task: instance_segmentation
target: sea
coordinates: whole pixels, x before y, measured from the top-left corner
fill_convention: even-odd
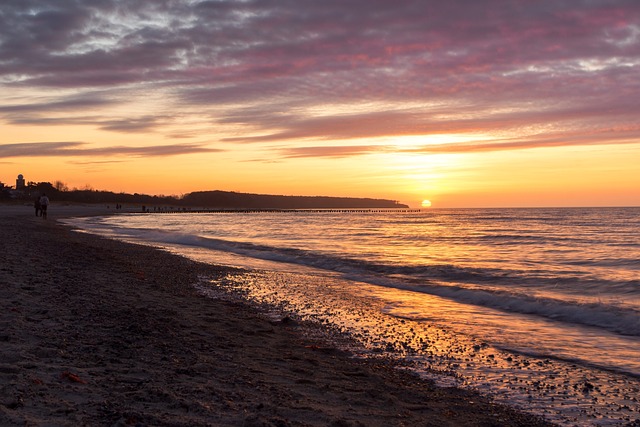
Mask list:
[[[170,210],[67,219],[67,223],[81,231],[156,247],[203,262],[238,267],[222,278],[206,278],[194,285],[204,295],[215,299],[232,292],[261,307],[269,317],[288,316],[321,324],[339,342],[360,358],[395,358],[410,370],[445,387],[455,386],[475,390],[495,400],[562,425],[640,425],[640,208],[436,209],[410,210],[328,210],[191,212]]]

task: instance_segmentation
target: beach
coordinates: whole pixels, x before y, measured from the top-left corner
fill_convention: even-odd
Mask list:
[[[439,387],[405,370],[395,361],[355,358],[323,337],[319,326],[286,318],[273,319],[239,298],[205,298],[194,286],[203,277],[224,276],[230,269],[199,263],[150,247],[125,243],[73,231],[55,220],[64,216],[102,214],[109,210],[95,207],[59,207],[53,204],[47,220],[36,217],[31,206],[0,206],[0,260],[0,425],[55,426],[101,425],[182,426],[431,426],[548,426],[544,421],[493,402],[471,391]]]

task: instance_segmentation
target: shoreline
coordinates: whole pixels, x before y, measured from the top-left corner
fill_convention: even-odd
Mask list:
[[[30,206],[0,206],[1,247],[0,294],[0,425],[201,425],[334,426],[475,425],[543,426],[552,424],[495,403],[470,391],[440,387],[400,369],[388,361],[359,359],[303,332],[312,325],[269,319],[247,303],[203,297],[194,287],[201,276],[220,277],[235,269],[202,264],[146,246],[125,243],[71,230],[55,221],[61,217],[114,214],[114,210],[93,206],[74,206],[63,209],[54,203],[46,220],[36,217]]]

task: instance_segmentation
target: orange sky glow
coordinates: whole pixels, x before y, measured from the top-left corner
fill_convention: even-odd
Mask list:
[[[369,197],[393,199],[417,208],[427,199],[433,207],[536,206],[640,206],[640,1],[509,2],[504,0],[434,2],[430,1],[373,2],[369,0],[221,1],[191,0],[160,2],[106,0],[101,2],[5,0],[0,9],[0,182],[13,186],[19,173],[28,181],[62,181],[72,188],[88,187],[119,192],[176,195],[207,189],[271,194]]]

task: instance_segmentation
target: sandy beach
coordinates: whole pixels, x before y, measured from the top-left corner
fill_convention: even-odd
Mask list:
[[[0,419],[1,426],[447,426],[542,426],[548,423],[497,404],[472,392],[451,388],[438,388],[384,360],[358,360],[314,334],[304,333],[315,326],[287,320],[278,321],[264,316],[255,308],[238,300],[205,298],[194,287],[200,276],[224,275],[227,269],[201,264],[152,248],[113,241],[73,231],[55,221],[62,216],[113,213],[104,207],[61,206],[51,205],[48,220],[36,217],[31,206],[0,205]]]

